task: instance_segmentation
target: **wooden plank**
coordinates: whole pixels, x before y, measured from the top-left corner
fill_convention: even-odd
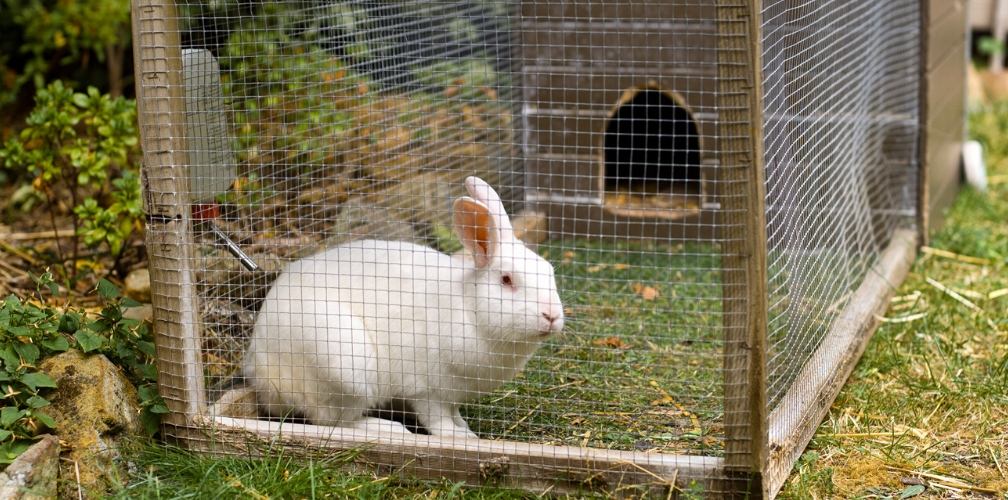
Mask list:
[[[667,65],[712,65],[717,63],[716,49],[717,43],[716,33],[708,31],[707,33],[672,23],[642,26],[625,23],[606,23],[595,21],[586,21],[579,23],[539,22],[523,23],[521,30],[523,63],[541,66],[558,66],[562,65],[611,67],[615,69],[627,65],[660,67]]]
[[[356,463],[383,475],[405,474],[410,477],[425,479],[442,479],[520,488],[536,492],[569,492],[628,493],[639,487],[644,493],[663,498],[696,482],[708,493],[723,492],[724,487],[720,480],[722,460],[714,457],[671,455],[535,444],[501,440],[461,439],[410,434],[390,435],[370,435],[359,430],[290,423],[284,423],[217,416],[199,418],[194,422],[204,429],[208,451],[220,453],[239,453],[244,456],[278,452],[279,447],[292,454],[331,456],[333,451],[356,450]]]
[[[927,69],[929,70],[938,66],[953,53],[964,53],[966,40],[965,23],[965,9],[960,2],[949,2],[949,9],[937,17],[931,17],[929,21],[928,30],[931,41],[927,59]]]
[[[717,3],[720,44],[719,50],[720,144],[722,222],[727,238],[723,244],[723,324],[725,339],[723,358],[724,392],[725,466],[728,471],[741,477],[737,487],[755,496],[765,494],[760,476],[766,465],[767,420],[766,355],[767,308],[765,186],[763,162],[761,28],[762,1],[740,2],[722,0]]]
[[[610,115],[587,116],[577,113],[575,109],[568,112],[563,111],[553,114],[539,114],[528,116],[526,120],[528,128],[530,152],[542,154],[589,155],[599,155],[604,144],[605,134],[610,121]],[[712,121],[699,121],[694,119],[701,151],[705,150],[705,142],[711,142],[717,132],[717,123]]]
[[[174,6],[170,0],[134,0],[131,4],[137,104],[143,160],[142,176],[144,203],[147,214],[146,241],[150,266],[154,315],[153,321],[159,376],[159,391],[171,411],[164,419],[167,426],[188,424],[205,406],[196,299],[190,267],[192,242],[188,190],[187,156],[185,142],[185,115],[181,66],[181,49]]]
[[[703,21],[712,23],[717,16],[712,5],[702,3],[686,3],[681,0],[659,0],[626,2],[625,0],[614,0],[602,1],[594,0],[562,1],[523,0],[520,11],[523,18],[533,18],[563,20],[594,19],[613,19],[634,20],[672,19],[683,21]]]
[[[895,233],[889,246],[881,255],[877,266],[869,272],[847,306],[834,321],[819,347],[809,360],[769,417],[769,432],[770,454],[765,478],[771,498],[780,490],[790,473],[792,467],[810,440],[859,359],[878,324],[877,316],[883,314],[895,289],[893,285],[903,281],[914,260],[918,236],[911,230],[900,230]]]
[[[922,0],[922,27],[925,31],[922,60],[926,65],[922,70],[921,128],[922,132],[920,152],[921,162],[919,196],[919,226],[922,243],[926,243],[930,233],[939,227],[944,218],[944,212],[954,199],[959,187],[959,172],[961,145],[965,135],[965,109],[964,105],[966,52],[965,15],[961,1],[935,3],[935,0]]]

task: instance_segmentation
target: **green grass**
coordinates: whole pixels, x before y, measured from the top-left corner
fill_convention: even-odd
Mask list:
[[[1008,295],[990,299],[989,294],[1008,287],[1008,104],[1001,104],[970,117],[973,135],[985,144],[991,184],[986,195],[966,188],[949,211],[946,223],[933,236],[931,247],[988,261],[979,265],[924,252],[915,264],[907,280],[899,288],[887,314],[888,318],[918,317],[913,321],[883,323],[782,492],[782,498],[898,498],[908,487],[904,480],[917,477],[929,484],[921,497],[978,496],[989,489],[998,499],[1008,497]],[[941,291],[932,282],[957,290],[980,309],[974,310]]]
[[[494,394],[466,408],[466,419],[477,433],[485,437],[558,444],[712,455],[721,454],[721,295],[718,257],[711,246],[675,246],[637,243],[603,244],[578,240],[553,243],[540,249],[542,255],[554,262],[568,317],[565,332],[548,341],[516,380]],[[653,287],[658,295],[647,301],[641,287]]]
[[[345,469],[353,458],[353,453],[336,454],[322,459],[295,458],[278,451],[267,458],[217,457],[194,453],[168,446],[144,443],[135,446],[128,455],[132,472],[129,484],[118,487],[111,496],[123,499],[163,499],[204,498],[264,500],[268,498],[424,498],[457,499],[476,498],[489,500],[531,498],[528,493],[502,488],[474,488],[448,482],[423,482],[397,477],[346,473]]]
[[[888,498],[916,492],[903,482],[914,477],[928,483],[922,497],[974,496],[986,491],[1008,492],[1008,309],[1008,295],[988,299],[988,294],[1008,287],[1008,104],[971,118],[974,133],[987,144],[992,185],[987,195],[965,190],[956,202],[943,229],[934,235],[931,247],[986,260],[981,266],[926,253],[919,258],[886,315],[890,318],[916,318],[909,322],[884,322],[782,492],[782,498]],[[570,322],[566,333],[550,340],[518,379],[490,397],[466,408],[468,421],[482,436],[541,442],[718,455],[720,451],[720,307],[717,262],[713,249],[625,245],[621,263],[598,242],[559,242],[540,249],[556,266]],[[528,495],[508,489],[463,487],[453,483],[414,482],[404,478],[340,473],[349,455],[307,462],[280,455],[258,460],[210,458],[150,444],[128,455],[135,466],[129,485],[117,493],[122,498],[263,497],[326,497],[522,498]],[[929,283],[928,278],[960,291],[981,310],[975,312]],[[657,286],[659,294],[653,301],[643,299],[633,285]],[[696,421],[702,431],[691,433]],[[680,285],[654,285],[674,281]]]

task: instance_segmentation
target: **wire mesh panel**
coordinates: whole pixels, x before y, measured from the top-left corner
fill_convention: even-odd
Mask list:
[[[898,228],[913,220],[917,62],[905,60],[917,38],[901,22],[917,12],[910,2],[839,9],[831,3],[766,2],[760,48],[760,3],[740,0],[554,1],[536,0],[423,1],[323,0],[218,2],[135,0],[134,15],[151,257],[162,391],[171,408],[169,433],[195,446],[223,452],[286,436],[289,447],[362,448],[365,461],[418,475],[551,488],[720,494],[763,491],[768,409],[777,407],[819,345]]]
[[[917,207],[921,43],[920,32],[920,2],[913,0],[886,2],[817,2],[786,0],[764,2],[762,14],[763,36],[764,111],[769,302],[768,347],[768,402],[786,428],[793,428],[803,416],[804,404],[826,379],[815,371],[834,364],[861,340],[853,335],[868,318],[850,313],[864,303],[874,281],[890,288],[885,252],[914,229]]]

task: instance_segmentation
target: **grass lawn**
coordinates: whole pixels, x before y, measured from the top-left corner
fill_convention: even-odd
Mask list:
[[[558,284],[568,315],[565,332],[549,340],[516,380],[481,401],[468,406],[464,413],[473,430],[483,437],[568,445],[709,455],[721,455],[722,386],[721,381],[721,296],[719,260],[712,246],[695,244],[688,247],[641,243],[603,244],[580,240],[557,242],[539,249],[540,253],[555,264]]]
[[[989,193],[981,194],[966,188],[952,207],[945,225],[932,236],[931,247],[967,257],[924,251],[899,289],[886,315],[893,321],[883,323],[782,492],[782,498],[884,498],[919,492],[918,482],[926,486],[920,497],[952,498],[990,493],[996,498],[1008,498],[1008,261],[1008,103],[970,117],[972,135],[985,144],[990,181]],[[958,292],[972,307],[939,289],[943,286]]]
[[[993,492],[1008,499],[1008,273],[1008,104],[972,116],[972,131],[986,144],[992,184],[987,195],[965,190],[949,214],[948,220],[919,258],[906,282],[900,287],[881,327],[782,492],[782,498],[899,498],[901,494],[938,498],[972,496]],[[719,265],[713,253],[701,247],[672,251],[634,244],[624,249],[634,255],[624,263],[611,260],[596,244],[563,242],[539,250],[557,265],[570,320],[568,332],[549,341],[519,379],[489,398],[466,407],[467,419],[480,435],[518,440],[718,455],[720,427],[720,295],[713,278]],[[335,496],[339,497],[512,498],[529,496],[516,491],[340,473],[347,455],[307,463],[282,456],[259,460],[208,458],[161,446],[146,445],[131,453],[135,471],[118,495],[125,498],[229,497],[246,498]],[[659,268],[675,274],[684,285],[662,290],[648,301],[642,288],[661,282]],[[619,402],[608,396],[621,393]]]

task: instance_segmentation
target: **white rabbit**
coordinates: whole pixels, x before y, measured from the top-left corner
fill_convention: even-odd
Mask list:
[[[514,236],[511,223],[498,195],[484,180],[470,176],[464,183],[471,197],[460,197],[453,205],[454,228],[469,255],[450,257],[435,250],[406,242],[367,240],[342,245],[291,263],[276,281],[262,305],[243,364],[243,374],[252,382],[261,408],[278,417],[293,412],[304,415],[311,423],[382,431],[409,432],[399,423],[364,416],[369,409],[392,400],[410,401],[420,425],[433,435],[476,437],[458,412],[461,404],[493,390],[519,373],[544,338],[563,329],[564,315],[551,264],[535,254]]]

